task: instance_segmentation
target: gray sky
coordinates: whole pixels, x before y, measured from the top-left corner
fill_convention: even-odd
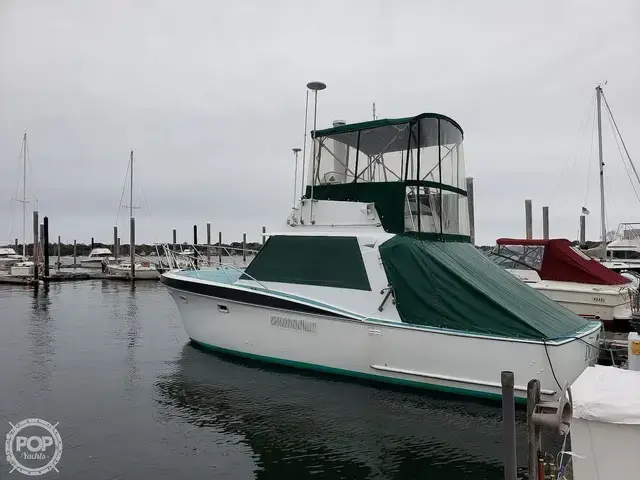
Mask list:
[[[165,1],[3,0],[0,4],[0,240],[21,235],[20,205],[10,202],[19,176],[21,136],[27,128],[33,171],[28,183],[35,186],[42,214],[49,214],[52,236],[62,235],[63,241],[111,241],[130,149],[136,154],[138,241],[168,240],[175,226],[181,240],[190,240],[193,223],[199,224],[202,238],[207,220],[229,240],[239,240],[243,231],[257,241],[262,223],[276,229],[284,222],[292,200],[293,158],[290,148],[302,145],[305,85],[316,78],[329,84],[319,100],[318,125],[325,128],[337,117],[352,122],[370,119],[373,100],[380,117],[409,116],[428,111],[450,115],[464,127],[467,173],[475,178],[477,244],[493,244],[498,236],[524,236],[524,198],[533,198],[535,235],[541,235],[541,205],[551,205],[551,235],[575,238],[582,203],[589,207],[588,237],[597,238],[599,207],[596,149],[590,154],[593,115],[587,112],[597,82],[609,81],[604,90],[633,159],[640,163],[640,1],[388,1],[258,2]],[[636,198],[605,119],[608,221],[613,229],[619,221],[640,220],[640,201]]]

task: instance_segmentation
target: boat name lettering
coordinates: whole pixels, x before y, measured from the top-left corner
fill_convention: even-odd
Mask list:
[[[270,318],[270,324],[276,327],[285,328],[307,333],[316,334],[317,332],[317,323],[309,320],[295,319],[290,318],[281,316],[272,315]]]
[[[605,303],[605,301],[604,297],[592,297],[593,301],[596,302],[601,303]]]

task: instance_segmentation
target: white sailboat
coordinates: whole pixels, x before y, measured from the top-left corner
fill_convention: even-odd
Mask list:
[[[453,119],[432,112],[400,119],[383,119],[317,130],[314,112],[313,150],[306,191],[278,233],[273,233],[245,271],[229,267],[163,273],[161,280],[174,298],[187,333],[194,342],[212,350],[305,369],[483,397],[500,398],[500,371],[512,370],[518,382],[514,389],[519,400],[526,398],[526,381],[538,377],[544,398],[558,397],[565,382],[571,384],[596,357],[602,323],[579,317],[529,287],[493,263],[470,243],[461,128]],[[325,85],[314,81],[309,87],[317,94]]]
[[[156,280],[161,277],[155,265],[145,261],[135,261],[135,254],[132,252],[128,261],[122,261],[118,263],[108,263],[107,268],[108,272],[112,274],[131,278],[132,274],[136,280]],[[129,163],[129,179],[130,187],[129,192],[130,194],[128,207],[129,209],[130,218],[133,218],[133,200],[134,156],[133,150],[131,149]],[[134,248],[132,245],[130,248]]]
[[[26,230],[27,226],[26,217],[26,212],[27,204],[38,200],[28,200],[26,191],[27,185],[27,169],[28,153],[27,132],[24,131],[21,148],[22,173],[21,178],[22,182],[22,194],[21,198],[12,197],[12,200],[22,204],[22,254],[17,254],[13,248],[6,248],[0,249],[0,266],[11,267],[20,264],[20,269],[22,272],[27,271],[30,276],[33,272],[34,262],[28,260],[27,253],[27,245]]]
[[[604,179],[603,141],[602,120],[602,104],[603,100],[613,128],[626,155],[627,160],[636,180],[640,185],[640,175],[631,159],[628,150],[617,125],[600,84],[596,88],[596,103],[599,169],[600,207],[600,239],[604,252],[604,258],[599,258],[606,267],[616,271],[640,271],[640,230],[636,230],[632,227],[639,223],[620,223],[615,239],[607,245],[607,236],[605,202]],[[584,206],[583,212],[589,213]]]

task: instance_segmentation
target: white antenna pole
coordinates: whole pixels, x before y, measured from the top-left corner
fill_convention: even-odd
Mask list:
[[[305,184],[304,177],[306,169],[306,150],[307,134],[308,112],[308,96],[309,92],[307,89],[306,93],[305,108],[304,133],[303,146],[303,160],[301,174],[301,178],[302,190],[300,196],[303,197],[305,192]]]
[[[327,87],[324,83],[320,82],[309,82],[307,85],[308,88],[314,91],[314,116],[313,129],[314,135],[312,135],[313,143],[312,171],[311,188],[310,220],[311,224],[315,223],[313,219],[313,197],[316,173],[316,142],[314,138],[313,138],[317,129],[317,95],[319,90],[323,90]]]
[[[23,187],[22,210],[23,215],[22,222],[23,250],[22,254],[25,258],[27,254],[26,243],[26,205],[27,201],[26,196],[26,187],[27,165],[26,151],[27,149],[27,133],[25,130],[23,138]]]
[[[295,157],[294,174],[294,179],[293,200],[293,208],[295,209],[296,205],[297,191],[297,182],[298,160],[298,155],[301,150],[301,149],[296,147],[292,149],[294,153]],[[306,133],[305,136],[306,138]]]
[[[605,207],[604,178],[604,171],[602,135],[601,114],[601,102],[602,90],[601,85],[596,86],[597,106],[597,116],[598,138],[599,155],[600,177],[600,197],[601,219],[601,239],[603,243],[606,243],[606,230]]]

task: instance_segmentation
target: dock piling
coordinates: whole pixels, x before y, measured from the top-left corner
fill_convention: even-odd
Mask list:
[[[264,246],[266,239],[266,226],[263,225],[262,228],[262,245]]]
[[[218,238],[218,249],[219,263],[221,266],[222,262],[222,233],[220,230]]]
[[[35,282],[38,282],[39,270],[39,257],[38,253],[39,239],[38,237],[39,233],[39,227],[38,210],[33,211],[33,255],[34,269],[34,273],[33,277]]]
[[[94,248],[94,237],[92,237],[91,240],[91,250],[95,249]]]
[[[581,214],[580,219],[580,225],[579,242],[581,246],[587,245],[586,244],[586,216]]]
[[[43,230],[44,235],[43,240],[44,262],[44,277],[47,278],[49,277],[49,235],[48,222],[48,218],[46,215],[43,220]]]
[[[549,207],[547,206],[543,206],[542,209],[543,232],[543,239],[548,240],[549,238]]]
[[[19,238],[15,238],[15,246],[14,250],[16,251],[17,254],[19,252],[18,239]],[[24,253],[26,257],[26,252],[24,252]]]
[[[56,265],[58,270],[60,270],[61,264],[61,238],[62,237],[58,236],[57,255],[57,263]]]
[[[74,267],[74,269],[77,264],[77,244],[76,239],[74,239],[73,243],[73,247]]]
[[[475,245],[475,223],[474,200],[474,181],[473,177],[467,177],[466,180],[467,197],[468,205],[469,220],[470,236],[472,245]]]
[[[516,436],[515,415],[514,375],[511,371],[501,371],[502,398],[502,411],[503,417],[502,421],[503,429],[504,469],[504,480],[516,480],[517,476]]]
[[[247,263],[246,262],[246,233],[243,233],[243,242],[242,246],[243,256],[243,264]]]
[[[538,473],[538,453],[541,449],[541,444],[540,427],[534,424],[532,418],[535,407],[540,401],[540,382],[536,379],[531,379],[527,386],[527,428],[528,450],[528,478],[533,479],[539,479]]]
[[[526,239],[533,239],[532,228],[532,201],[528,198],[525,202],[525,217],[526,235]]]
[[[193,235],[194,255],[194,265],[197,270],[198,268],[197,247],[198,243],[197,229],[197,225],[193,225]]]
[[[177,248],[177,232],[175,228],[174,227],[172,234],[173,245],[172,248],[175,251]]]
[[[207,264],[210,265],[211,249],[211,226],[210,222],[207,222],[206,226],[207,246]]]
[[[119,236],[117,239],[117,245],[116,250],[117,248],[117,253],[118,257],[120,257],[121,247],[121,239]]]
[[[132,215],[130,218],[130,269],[131,281],[135,283],[135,219]]]
[[[114,243],[113,250],[114,257],[117,263],[119,257],[118,246],[118,227],[114,225],[113,230],[113,239]]]

